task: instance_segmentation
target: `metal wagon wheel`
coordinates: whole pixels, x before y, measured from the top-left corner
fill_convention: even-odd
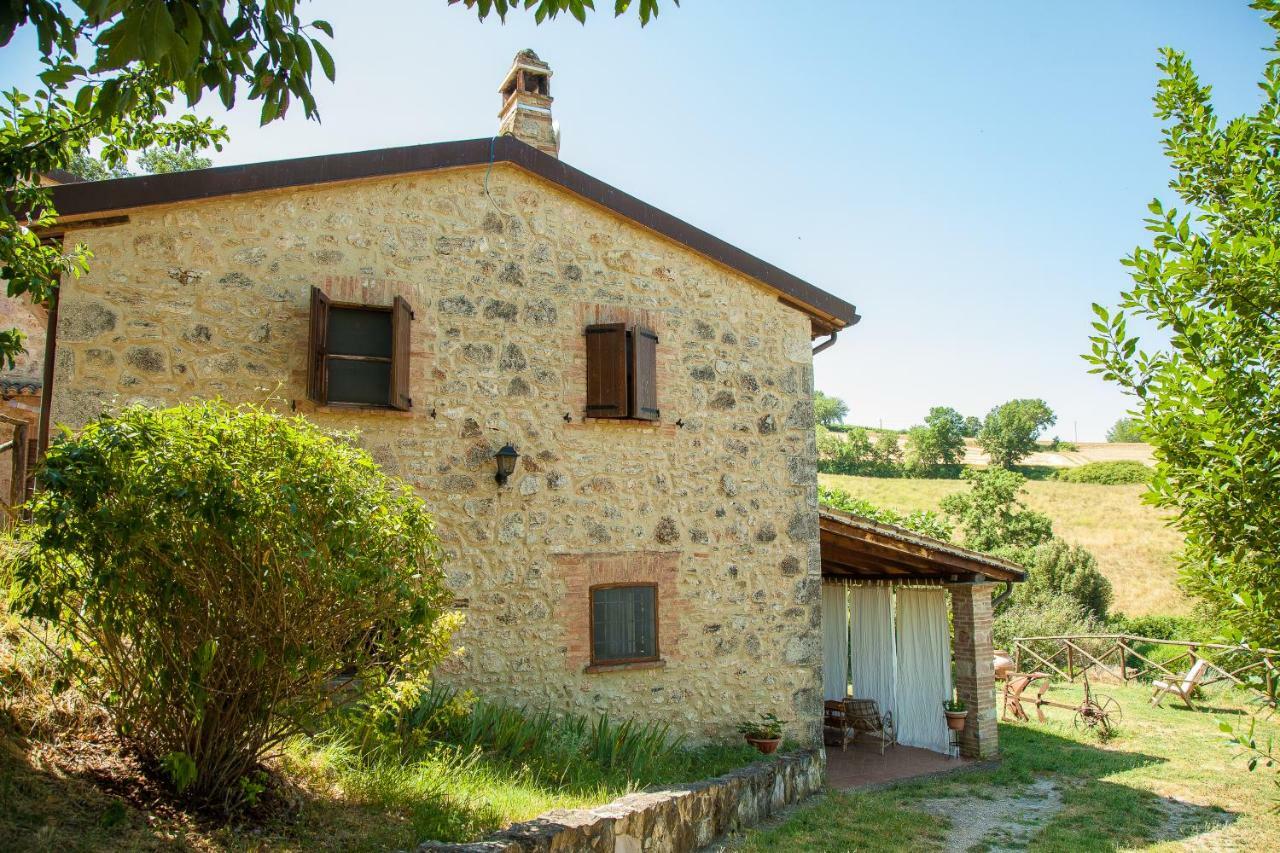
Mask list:
[[[1114,699],[1104,696],[1096,696],[1085,700],[1076,710],[1074,722],[1077,730],[1086,729],[1100,729],[1108,734],[1117,728],[1122,719],[1122,711],[1120,706]]]

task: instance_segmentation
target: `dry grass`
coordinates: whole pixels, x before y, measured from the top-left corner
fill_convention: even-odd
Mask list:
[[[1181,535],[1164,524],[1164,514],[1140,501],[1143,485],[1101,485],[1043,481],[1028,481],[1026,501],[1030,507],[1051,516],[1055,532],[1069,542],[1089,549],[1097,558],[1101,571],[1111,580],[1115,591],[1113,610],[1127,615],[1184,614],[1190,611],[1190,601],[1177,590],[1175,556],[1181,545]],[[917,509],[936,509],[943,496],[968,488],[965,482],[954,480],[884,479],[821,474],[822,484],[837,487],[882,506],[905,512]]]

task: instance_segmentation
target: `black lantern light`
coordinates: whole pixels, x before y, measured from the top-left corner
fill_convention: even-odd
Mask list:
[[[519,456],[518,452],[511,444],[507,444],[495,453],[497,468],[495,476],[496,482],[501,486],[505,484],[510,476],[515,470]]]

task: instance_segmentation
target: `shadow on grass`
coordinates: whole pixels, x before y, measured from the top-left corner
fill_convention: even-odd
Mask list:
[[[829,792],[818,805],[798,810],[780,824],[748,835],[734,849],[757,851],[793,850],[928,851],[953,846],[962,835],[964,848],[978,851],[1011,845],[1045,851],[1115,851],[1159,840],[1179,840],[1234,821],[1237,815],[1220,809],[1196,806],[1108,779],[1115,774],[1166,763],[1167,759],[1146,753],[1106,749],[1029,726],[1001,725],[1002,762],[996,767],[960,771],[941,777],[903,781],[881,790]],[[1048,780],[1059,801],[1050,808],[1037,808],[1035,783]],[[926,801],[946,800],[941,809]]]

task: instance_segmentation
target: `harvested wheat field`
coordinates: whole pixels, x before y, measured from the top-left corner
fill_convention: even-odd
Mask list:
[[[1112,610],[1129,615],[1162,614],[1186,614],[1191,604],[1177,589],[1175,555],[1181,546],[1181,535],[1164,524],[1165,514],[1141,502],[1144,485],[1101,485],[1046,481],[1027,481],[1025,500],[1030,507],[1051,516],[1056,535],[1090,550],[1098,560],[1099,568],[1111,580],[1116,595]],[[822,474],[822,484],[837,487],[878,505],[897,510],[936,509],[943,496],[969,488],[964,481],[854,477]]]

